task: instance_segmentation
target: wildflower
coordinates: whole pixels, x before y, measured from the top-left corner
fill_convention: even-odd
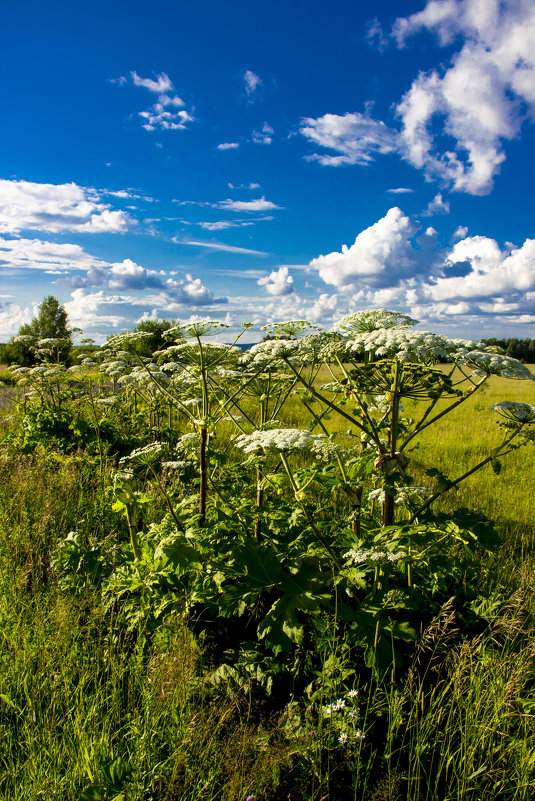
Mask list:
[[[358,690],[352,689],[347,694],[348,697],[350,698],[354,698],[358,696]]]
[[[417,325],[418,321],[399,312],[383,309],[363,311],[345,316],[333,326],[333,330],[340,330],[346,332],[370,332],[379,329],[386,329],[404,327],[411,327]]]
[[[268,340],[259,343],[250,348],[242,357],[240,361],[247,366],[251,365],[256,368],[261,367],[265,369],[285,366],[283,359],[286,358],[292,361],[297,357],[303,355],[305,351],[304,343],[294,340]]]
[[[143,464],[148,464],[150,463],[159,457],[164,449],[164,443],[154,442],[140,448],[136,449],[126,456],[121,458],[119,461],[119,465],[123,465],[127,462],[135,462]]]
[[[341,453],[341,449],[322,435],[314,435],[309,430],[291,429],[278,429],[256,431],[250,434],[240,435],[236,440],[236,446],[248,453],[260,450],[267,451],[286,452],[302,450],[309,450],[315,458],[321,461],[329,461]]]
[[[178,460],[173,461],[168,461],[162,462],[162,467],[169,469],[183,469],[189,465],[188,461]]]
[[[507,378],[522,380],[526,379],[535,381],[535,377],[526,366],[517,360],[507,356],[481,350],[471,350],[467,352],[461,349],[457,357],[457,361],[462,364],[466,364],[474,369],[475,375],[481,376],[495,374]]]
[[[345,733],[341,733],[338,739],[339,744],[343,744],[347,743],[348,737],[349,736]]]
[[[365,735],[359,728],[355,734],[355,739],[360,740],[361,740],[365,739]]]
[[[368,562],[395,562],[407,556],[405,549],[401,549],[397,551],[385,551],[366,548],[362,548],[357,550],[350,550],[343,555],[343,558],[350,559],[352,564],[362,564]]]
[[[349,717],[356,719],[358,719],[360,716],[360,711],[358,710],[350,710],[348,714],[349,714]]]
[[[514,422],[525,423],[535,423],[535,405],[509,401],[502,401],[491,406],[488,410],[495,410],[503,417]]]
[[[375,356],[386,357],[396,357],[399,361],[420,362],[436,361],[440,357],[447,357],[449,350],[448,340],[444,337],[427,332],[415,331],[408,326],[394,328],[382,328],[353,335],[347,342],[348,351],[354,353],[369,353]]]

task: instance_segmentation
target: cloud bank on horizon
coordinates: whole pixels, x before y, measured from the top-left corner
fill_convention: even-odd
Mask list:
[[[103,64],[105,79],[90,78],[92,110],[107,104],[104,126],[85,139],[77,159],[54,146],[54,96],[36,112],[43,128],[52,127],[50,145],[28,158],[28,147],[15,150],[0,182],[0,341],[5,341],[32,317],[42,296],[54,293],[66,306],[71,322],[99,341],[147,316],[185,319],[210,316],[234,325],[249,319],[259,326],[274,319],[305,319],[328,328],[340,317],[358,309],[387,306],[408,313],[429,327],[461,336],[532,335],[535,318],[535,245],[529,212],[529,180],[519,168],[532,150],[535,104],[535,6],[525,0],[427,0],[418,11],[399,16],[400,4],[391,2],[391,15],[380,20],[360,9],[347,24],[360,39],[362,79],[350,74],[343,54],[332,50],[323,67],[332,87],[312,79],[292,89],[291,61],[277,69],[278,46],[267,33],[255,65],[237,47],[227,66],[213,54],[220,71],[208,81],[199,66],[215,46],[219,31],[203,29],[193,11],[181,21],[200,37],[181,57],[199,70],[179,70],[180,59],[169,43],[152,52],[148,46],[135,64],[128,47]],[[305,38],[303,51],[295,54],[306,74],[319,68]],[[308,34],[328,47],[329,35],[318,23]],[[151,24],[140,10],[138,28]],[[296,16],[288,27],[297,30],[301,20]],[[69,31],[58,29],[59,41]]]

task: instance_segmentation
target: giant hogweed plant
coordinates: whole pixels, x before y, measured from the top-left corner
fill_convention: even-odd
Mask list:
[[[105,370],[115,369],[119,394],[134,386],[152,403],[159,398],[175,410],[174,424],[181,427],[173,441],[160,438],[125,459],[115,481],[115,506],[127,519],[131,546],[104,584],[106,595],[119,601],[131,624],[154,626],[164,613],[180,609],[217,631],[229,620],[224,636],[230,646],[227,658],[259,678],[260,665],[284,664],[295,671],[302,670],[308,645],[330,620],[351,652],[362,648],[366,664],[382,671],[394,668],[427,621],[446,599],[456,598],[461,618],[470,619],[470,605],[477,595],[481,568],[475,554],[493,544],[491,527],[477,515],[461,511],[449,516],[432,513],[434,501],[488,463],[498,473],[502,458],[515,447],[534,441],[535,406],[508,402],[494,405],[504,434],[501,443],[463,474],[449,479],[432,466],[427,475],[435,481],[431,488],[412,486],[408,448],[424,430],[437,425],[495,374],[514,379],[534,379],[530,372],[518,362],[470,341],[452,340],[412,329],[415,321],[397,313],[380,310],[345,317],[329,332],[314,332],[303,320],[271,325],[268,339],[241,356],[235,347],[207,342],[206,337],[222,331],[220,324],[208,321],[170,329],[171,344],[145,362],[129,350],[129,334],[109,342]],[[310,429],[283,429],[286,402],[294,396],[300,386],[299,402],[311,417]],[[143,507],[152,501],[142,487],[148,481],[165,502],[166,516],[149,527],[143,523]],[[348,426],[347,436],[337,439],[329,433],[328,415],[339,415]],[[419,400],[421,413],[415,421],[404,416],[402,402]],[[318,385],[318,370],[323,366],[331,373],[331,383]],[[450,362],[446,370],[435,367],[438,360]],[[68,549],[63,552],[63,569],[68,562]]]

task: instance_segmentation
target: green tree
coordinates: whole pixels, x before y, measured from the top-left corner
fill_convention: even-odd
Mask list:
[[[165,332],[175,325],[175,320],[143,319],[132,330],[146,333],[151,335],[136,343],[134,347],[139,356],[150,357],[154,351],[159,350],[165,347],[169,344],[165,337]]]
[[[69,326],[67,310],[60,303],[56,297],[49,295],[43,299],[38,308],[38,314],[30,323],[26,323],[21,326],[17,336],[9,342],[16,349],[17,361],[21,364],[27,365],[35,363],[37,354],[44,358],[65,363],[69,361],[73,334],[81,330]],[[55,344],[49,343],[40,347],[43,340],[57,340]]]

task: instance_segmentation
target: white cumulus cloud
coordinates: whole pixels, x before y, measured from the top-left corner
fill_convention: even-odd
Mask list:
[[[18,180],[10,180],[0,179],[0,233],[15,233],[22,230],[33,230],[53,232],[72,231],[88,233],[100,233],[105,232],[120,233],[128,229],[129,219],[125,212],[111,209],[108,204],[101,203],[94,190],[85,188],[72,183],[59,185]]]
[[[505,158],[503,142],[518,136],[524,115],[522,105],[531,106],[535,103],[535,6],[527,0],[501,3],[496,0],[430,0],[422,11],[396,21],[393,32],[400,46],[404,46],[410,36],[424,29],[436,34],[441,45],[451,45],[461,36],[462,45],[447,67],[420,73],[397,107],[403,126],[401,134],[402,152],[407,160],[425,173],[429,179],[438,178],[448,187],[475,195],[487,194],[491,190],[494,177]],[[454,140],[456,149],[447,149],[440,145],[433,127],[438,120],[442,125],[442,133]]]
[[[215,304],[227,303],[227,297],[215,297],[211,291],[205,286],[199,278],[193,278],[192,274],[186,273],[185,279],[177,280],[171,278],[166,281],[166,293],[168,297],[172,302],[181,304],[202,306],[217,303]]]
[[[342,115],[326,114],[318,118],[303,118],[300,133],[313,143],[329,150],[333,150],[342,155],[316,154],[306,157],[310,160],[315,160],[326,166],[338,166],[350,164],[367,164],[374,160],[376,153],[385,154],[397,151],[397,133],[380,121],[375,120],[368,116],[355,112]]]
[[[215,207],[231,211],[244,212],[253,212],[273,210],[283,208],[270,201],[266,200],[264,196],[260,198],[247,201],[241,201],[229,199],[221,201],[215,205]]]
[[[521,247],[502,251],[495,240],[482,236],[472,236],[457,242],[445,259],[443,275],[424,286],[424,294],[433,300],[440,301],[444,300],[498,297],[507,298],[507,303],[524,299],[524,293],[535,288],[535,239],[527,239]],[[455,265],[461,265],[465,268],[462,275],[455,275]]]
[[[250,70],[246,70],[243,77],[245,90],[247,96],[250,97],[255,94],[259,87],[262,83],[262,79],[260,77]]]
[[[411,273],[413,261],[411,254],[410,238],[414,231],[413,226],[409,219],[398,207],[394,207],[380,220],[358,234],[352,246],[343,245],[340,252],[334,252],[314,258],[310,263],[310,267],[318,271],[319,275],[325,283],[339,287],[354,286],[360,282],[370,285],[383,284],[387,281],[393,281]]]
[[[269,275],[261,278],[257,282],[259,286],[264,286],[268,294],[275,296],[281,296],[289,294],[294,291],[293,284],[293,278],[290,274],[287,266],[283,266],[277,270],[273,270]]]

